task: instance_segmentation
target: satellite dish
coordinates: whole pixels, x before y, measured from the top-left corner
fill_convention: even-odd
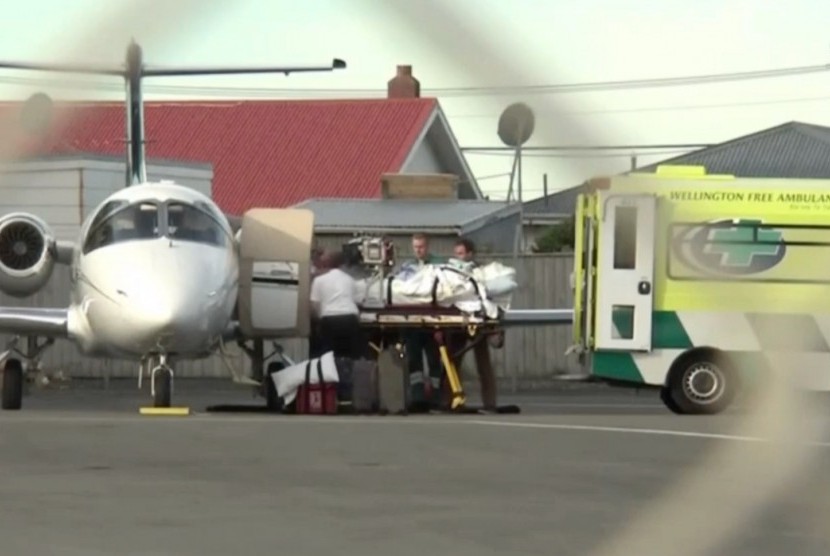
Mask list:
[[[52,120],[53,108],[53,103],[51,98],[44,93],[39,92],[34,94],[24,102],[21,113],[21,123],[26,130],[35,133],[43,133],[48,130]]]
[[[524,103],[516,103],[507,107],[500,116],[498,124],[498,135],[504,144],[511,147],[519,147],[529,140],[534,130],[535,119],[532,109]]]

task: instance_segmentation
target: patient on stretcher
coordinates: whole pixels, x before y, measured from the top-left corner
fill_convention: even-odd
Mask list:
[[[515,281],[515,270],[498,262],[492,262],[486,265],[473,267],[457,259],[451,259],[445,264],[430,264],[385,278],[376,276],[361,280],[360,289],[365,294],[358,302],[365,308],[380,308],[405,305],[437,306],[446,308],[455,307],[466,313],[482,312],[489,318],[497,318],[500,309],[508,309],[513,291],[518,287]]]

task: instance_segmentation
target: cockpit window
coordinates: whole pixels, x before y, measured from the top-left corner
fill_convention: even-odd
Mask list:
[[[84,247],[84,253],[88,253],[96,249],[112,244],[133,240],[152,239],[160,237],[159,224],[159,212],[157,203],[147,201],[119,207],[115,206],[108,210],[106,205],[97,215],[89,229]]]
[[[90,230],[97,228],[101,223],[119,209],[128,205],[128,202],[124,200],[117,200],[108,202],[103,206],[100,209],[94,218],[90,226]]]
[[[229,240],[225,231],[216,219],[212,212],[207,210],[207,207],[203,208],[183,203],[172,202],[167,205],[167,220],[168,234],[170,238],[219,246],[225,246]]]

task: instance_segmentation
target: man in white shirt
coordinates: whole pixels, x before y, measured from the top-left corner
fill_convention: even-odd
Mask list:
[[[319,322],[319,339],[321,354],[332,350],[335,356],[356,359],[365,351],[365,347],[359,321],[359,312],[357,301],[359,294],[357,281],[341,269],[343,261],[340,253],[327,251],[320,257],[320,265],[327,270],[312,280],[310,297],[313,315]]]

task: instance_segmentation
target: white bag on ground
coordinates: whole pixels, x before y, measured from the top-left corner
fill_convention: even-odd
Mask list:
[[[310,360],[312,366],[309,380],[310,384],[318,384],[317,365],[318,358],[304,361],[285,368],[271,375],[277,393],[283,400],[285,404],[290,404],[296,396],[297,390],[305,383],[307,366]],[[324,382],[339,383],[339,375],[333,352],[329,351],[319,358]]]

